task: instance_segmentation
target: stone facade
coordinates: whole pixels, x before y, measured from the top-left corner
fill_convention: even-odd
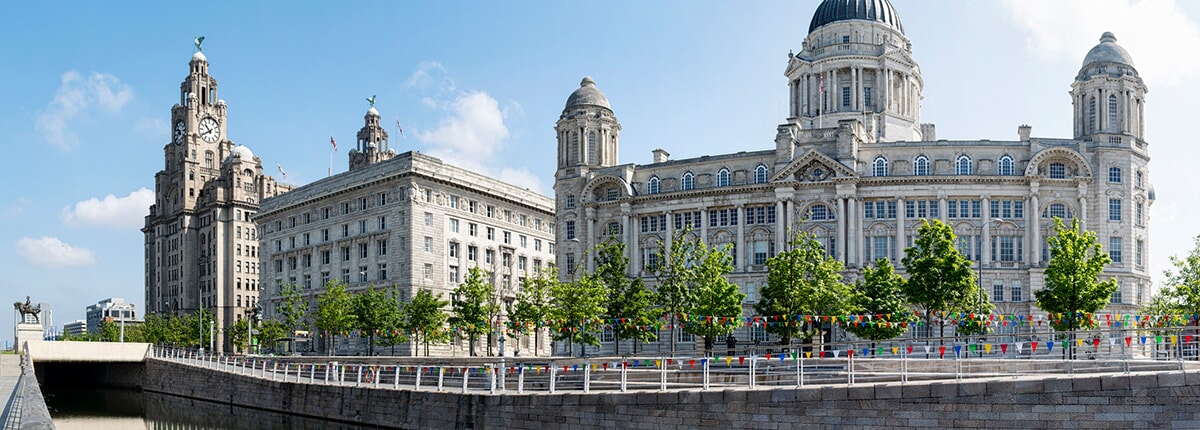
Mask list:
[[[218,96],[216,79],[209,74],[209,64],[204,54],[198,50],[189,61],[189,73],[180,86],[180,101],[171,108],[171,141],[164,146],[164,168],[155,175],[156,200],[145,219],[145,313],[163,315],[189,314],[204,309],[214,314],[219,336],[216,349],[223,351],[229,338],[223,334],[258,301],[258,239],[253,217],[264,198],[285,192],[292,188],[263,173],[262,162],[249,149],[230,140],[227,133],[227,105]]]
[[[379,113],[372,107],[368,112],[355,149],[349,153],[350,171],[319,180],[263,202],[256,219],[260,229],[262,269],[260,284],[269,287],[264,290],[264,307],[268,317],[275,316],[280,284],[299,285],[312,313],[317,309],[317,297],[329,281],[341,279],[352,293],[371,287],[398,289],[401,301],[409,300],[421,289],[428,289],[446,301],[452,290],[465,280],[467,269],[478,266],[489,273],[500,294],[499,300],[514,299],[524,277],[554,264],[554,218],[551,198],[443,162],[439,159],[413,151],[397,154],[387,148],[387,134],[379,128]],[[339,353],[361,353],[367,340],[345,335],[335,337],[333,344]],[[456,338],[451,345],[431,345],[430,354],[464,355],[466,342]],[[414,345],[404,343],[394,350],[396,355],[417,355]],[[528,351],[533,348],[534,340],[528,338],[506,348]],[[544,337],[539,343],[548,350],[549,341]],[[327,343],[319,340],[314,346],[320,348]]]
[[[747,294],[745,309],[749,315],[766,280],[765,260],[783,248],[794,232],[811,232],[846,268],[845,276],[853,282],[866,264],[888,257],[903,275],[901,259],[925,219],[940,219],[950,224],[959,238],[959,247],[976,265],[982,285],[999,313],[1038,313],[1032,293],[1043,286],[1043,271],[1049,259],[1046,239],[1054,234],[1053,217],[1080,220],[1114,258],[1101,278],[1115,278],[1121,286],[1107,310],[1126,313],[1150,298],[1148,211],[1154,199],[1148,168],[1148,144],[1144,139],[1144,105],[1147,89],[1128,55],[1108,32],[1089,53],[1071,85],[1075,130],[1073,138],[1038,138],[1027,125],[1017,126],[1017,140],[937,140],[934,126],[918,121],[923,79],[897,15],[886,0],[825,0],[814,20],[801,52],[789,55],[785,71],[789,87],[789,117],[778,127],[773,149],[670,160],[666,151],[654,150],[651,164],[617,163],[617,137],[621,127],[607,98],[588,77],[570,97],[557,123],[558,167],[555,178],[558,254],[564,280],[572,278],[574,268],[594,269],[588,249],[614,235],[627,245],[632,276],[642,276],[651,285],[657,251],[668,248],[674,231],[686,228],[710,245],[732,244],[735,269],[729,278]],[[771,341],[759,326],[737,332],[741,341]],[[838,17],[837,12],[887,10],[890,14]],[[600,352],[612,351],[612,343],[604,343]]]

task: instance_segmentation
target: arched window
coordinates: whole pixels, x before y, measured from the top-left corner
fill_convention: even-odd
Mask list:
[[[886,158],[882,156],[879,156],[874,159],[872,167],[873,176],[888,176],[888,162]]]
[[[930,165],[929,158],[924,155],[918,155],[914,160],[914,175],[921,176],[926,176],[930,175]]]
[[[1046,210],[1043,211],[1042,218],[1053,218],[1068,219],[1073,217],[1073,215],[1063,203],[1053,203],[1048,206]]]
[[[1118,123],[1118,100],[1115,94],[1108,97],[1108,119],[1107,128],[1111,131],[1120,131]]]
[[[827,206],[822,204],[818,204],[813,206],[809,209],[808,218],[809,221],[827,221],[836,219],[834,212]]]
[[[660,192],[661,182],[659,178],[656,176],[650,178],[647,183],[647,194],[656,194]]]
[[[758,184],[762,184],[767,182],[768,176],[768,170],[766,166],[760,164],[755,168],[754,175],[754,183]]]
[[[1065,164],[1056,162],[1049,164],[1048,173],[1049,178],[1054,179],[1066,179],[1066,171]]]
[[[1006,155],[1001,157],[998,163],[998,174],[1002,176],[1010,176],[1015,175],[1015,164],[1013,158],[1010,156]]]
[[[682,175],[681,180],[681,190],[692,190],[694,187],[694,174],[691,172],[687,172]]]
[[[966,155],[960,155],[956,160],[956,175],[971,175],[973,170],[972,167],[972,160],[970,156]]]
[[[730,186],[730,171],[726,168],[722,168],[717,172],[716,181],[716,186],[721,187]]]

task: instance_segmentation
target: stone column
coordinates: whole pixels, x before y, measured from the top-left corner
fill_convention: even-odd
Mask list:
[[[1039,200],[1035,189],[1031,194],[1030,198],[1031,202],[1031,207],[1027,209],[1027,216],[1029,216],[1031,221],[1032,242],[1029,247],[1033,250],[1031,264],[1038,265],[1042,262],[1042,258],[1041,254],[1042,244],[1040,225],[1040,211]]]
[[[897,196],[897,202],[898,208],[896,222],[896,234],[895,238],[896,242],[894,245],[896,259],[898,260],[903,257],[905,246],[906,230],[905,232],[906,220],[906,205],[905,198],[902,196]]]
[[[948,204],[946,196],[939,196],[938,202],[939,208],[939,216],[940,220],[944,222],[948,222]]]
[[[634,239],[636,237],[633,226],[631,222],[631,205],[628,201],[621,204],[621,212],[623,224],[623,241],[625,244],[625,257],[630,264],[627,270],[627,275],[634,276],[638,273],[638,267],[632,264],[635,259],[633,254],[635,254],[637,248]]]
[[[984,262],[986,262],[990,265],[992,263],[990,233],[990,196],[988,195],[981,196],[982,204],[981,219],[983,228],[982,233],[981,245],[983,249],[981,251],[981,267]]]
[[[833,97],[829,97],[832,107],[829,111],[834,112],[841,112],[840,95],[840,83],[838,80],[837,68],[831,71],[831,78],[827,86],[827,92],[832,91],[835,96]]]
[[[775,249],[783,249],[785,237],[786,223],[786,204],[784,200],[777,198],[776,203],[775,241]]]
[[[744,207],[742,204],[738,204],[735,209],[735,212],[738,218],[738,222],[736,224],[736,247],[740,252],[734,262],[734,269],[744,271],[746,264],[747,247],[744,240],[744,224],[746,224]]]
[[[836,237],[838,243],[835,244],[837,259],[845,264],[848,264],[846,249],[849,242],[847,238],[846,199],[841,196],[837,196],[837,233]]]
[[[1078,199],[1079,204],[1079,208],[1077,216],[1080,220],[1081,228],[1085,229],[1088,222],[1087,211],[1088,210],[1086,197],[1081,195]]]
[[[857,200],[853,197],[847,197],[846,201],[848,206],[847,211],[846,230],[847,267],[855,265],[859,260],[858,246],[859,248],[858,238],[861,234],[856,231],[858,214],[857,207]]]
[[[702,242],[706,244],[710,244],[709,239],[707,234],[708,222],[708,210],[705,208],[700,210],[700,218],[699,222],[700,228],[699,234]]]
[[[673,240],[674,230],[673,212],[668,210],[665,213],[666,218],[665,237],[663,252],[664,256],[670,257],[670,252]],[[665,262],[659,262],[659,264],[663,264]]]
[[[585,209],[587,229],[586,236],[584,236],[581,245],[583,248],[582,258],[587,258],[584,267],[586,267],[589,273],[594,271],[594,261],[592,257],[592,251],[591,246],[595,239],[595,225],[596,219],[595,208],[589,207]]]

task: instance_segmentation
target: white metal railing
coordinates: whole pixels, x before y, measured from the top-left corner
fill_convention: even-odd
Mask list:
[[[1158,333],[1112,330],[1077,332],[1045,341],[1045,333],[1021,340],[1019,335],[993,335],[994,342],[983,340],[970,343],[961,338],[902,340],[872,343],[856,342],[822,345],[816,350],[793,349],[777,351],[764,347],[714,351],[717,355],[637,356],[568,358],[491,357],[466,359],[398,357],[265,357],[216,354],[162,346],[153,347],[153,357],[177,363],[269,380],[298,383],[394,389],[471,392],[578,392],[646,390],[695,390],[899,382],[926,380],[955,380],[1086,373],[1126,373],[1138,371],[1182,371],[1189,367],[1199,368],[1200,335],[1192,327],[1162,328]]]

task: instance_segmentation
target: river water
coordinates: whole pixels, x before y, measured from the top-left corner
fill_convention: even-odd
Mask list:
[[[169,430],[298,429],[334,429],[338,430],[371,429],[376,427],[363,426],[216,403],[199,400],[132,390],[106,389],[57,389],[45,388],[44,395],[56,428],[60,430],[84,429],[93,430],[115,429],[126,430],[152,429],[157,430]]]

